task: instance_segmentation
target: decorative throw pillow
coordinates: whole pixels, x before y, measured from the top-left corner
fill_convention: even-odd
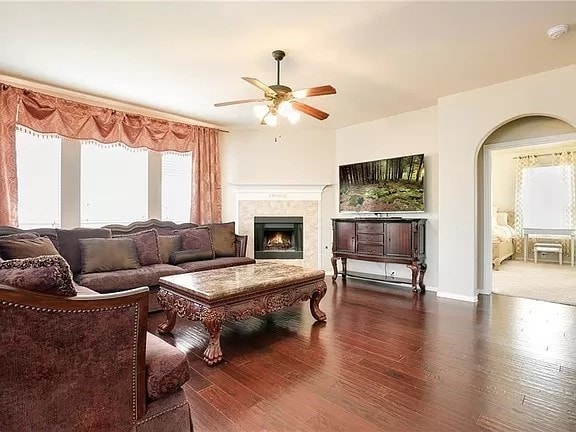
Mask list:
[[[24,237],[17,235],[17,237],[9,236],[0,238],[0,255],[5,259],[15,259],[32,258],[45,255],[59,255],[59,254],[51,240],[46,237],[39,237],[35,235],[34,237]]]
[[[209,225],[214,249],[215,257],[232,257],[236,255],[236,248],[235,225],[234,221],[229,223],[213,224]]]
[[[158,238],[160,256],[163,263],[169,263],[171,254],[176,251],[180,251],[182,243],[182,239],[180,235],[159,235]]]
[[[137,233],[118,236],[119,237],[125,237],[133,239],[135,243],[138,255],[140,265],[144,266],[162,263],[162,260],[160,256],[159,247],[158,235],[155,229],[149,229],[151,230],[142,231]]]
[[[69,264],[73,273],[76,274],[80,272],[82,268],[80,247],[79,243],[79,239],[90,238],[111,238],[111,231],[108,229],[100,228],[96,229],[92,228],[77,228],[73,229],[56,229],[58,240],[60,253],[66,260]]]
[[[102,239],[93,238],[89,239],[79,239],[81,255],[81,264],[82,273],[88,273],[105,272],[118,270],[135,269],[140,267],[136,245],[133,239],[129,238],[120,238]]]
[[[192,250],[188,250],[176,251],[171,254],[169,259],[170,264],[176,265],[185,262],[208,260],[213,259],[213,253],[212,249],[196,249]]]
[[[68,263],[60,255],[50,255],[31,258],[7,260],[0,263],[0,283],[14,287],[49,294],[64,296],[75,296],[76,292]]]
[[[211,235],[210,231],[208,227],[199,227],[177,231],[182,239],[182,250],[208,249],[213,250]]]

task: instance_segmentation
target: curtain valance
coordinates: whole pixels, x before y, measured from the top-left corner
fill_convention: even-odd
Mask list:
[[[21,125],[40,133],[54,133],[71,139],[86,140],[94,140],[104,143],[112,143],[121,142],[130,147],[144,147],[156,151],[167,151],[188,152],[193,151],[201,136],[217,134],[219,130],[215,129],[154,118],[81,103],[28,90],[14,89],[19,93],[18,114],[16,122]]]

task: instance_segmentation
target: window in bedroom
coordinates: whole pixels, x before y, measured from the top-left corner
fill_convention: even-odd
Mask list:
[[[162,210],[161,216],[163,220],[169,220],[177,223],[190,222],[192,183],[192,158],[191,153],[175,154],[177,153],[162,153],[162,160],[161,192]]]
[[[523,227],[530,228],[566,229],[572,227],[570,206],[575,192],[574,187],[574,167],[567,165],[560,165],[556,166],[544,166],[525,168],[522,173],[522,195]]]
[[[21,131],[16,131],[16,138],[18,193],[18,213],[19,227],[25,229],[45,227],[61,227],[61,139],[57,138],[38,136]]]
[[[136,150],[123,146],[99,145],[87,142],[82,142],[81,147],[81,226],[88,227],[99,227],[109,224],[126,224],[148,218],[148,152],[144,150]]]

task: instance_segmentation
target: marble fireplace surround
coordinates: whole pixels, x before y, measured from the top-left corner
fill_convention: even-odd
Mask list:
[[[314,268],[321,268],[321,202],[322,192],[327,185],[232,185],[235,189],[236,205],[236,222],[238,235],[248,235],[247,256],[253,257],[254,251],[254,216],[303,216],[303,259],[278,260],[287,264],[294,264]]]

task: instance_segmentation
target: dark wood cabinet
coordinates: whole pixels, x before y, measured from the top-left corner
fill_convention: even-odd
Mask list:
[[[413,292],[425,291],[424,276],[426,271],[425,256],[425,219],[383,218],[338,218],[332,219],[333,229],[332,265],[334,270],[333,280],[340,274],[345,278],[350,275],[398,283],[406,283],[411,285]],[[407,279],[378,275],[353,274],[347,271],[347,258],[358,260],[389,263],[406,264],[412,273],[412,279]],[[337,262],[340,258],[342,265],[342,272],[338,273]]]

